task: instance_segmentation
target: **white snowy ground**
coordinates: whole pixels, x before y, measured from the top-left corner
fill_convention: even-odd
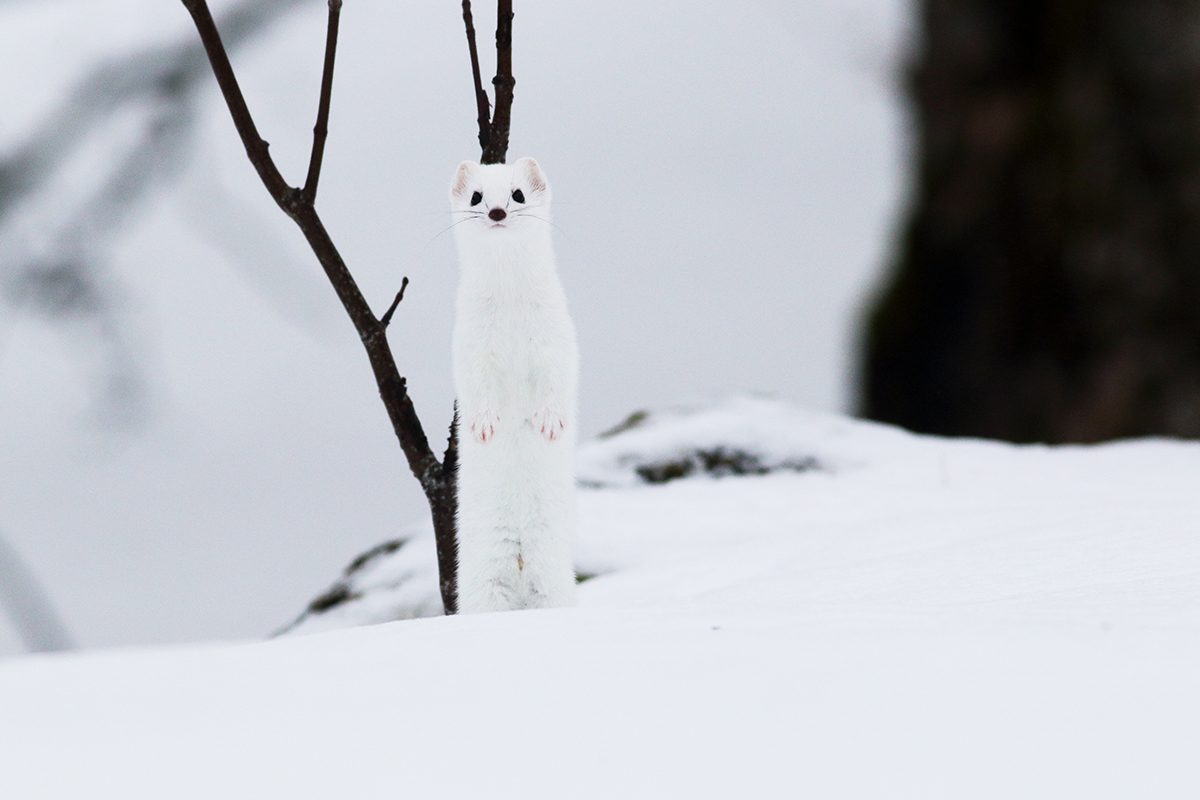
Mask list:
[[[661,414],[583,450],[581,473],[595,488],[582,490],[580,568],[601,574],[582,584],[578,609],[403,621],[244,644],[221,644],[24,658],[0,663],[0,796],[7,798],[521,798],[1196,798],[1200,790],[1200,443],[1142,441],[1087,448],[1022,447],[911,436],[894,429],[742,397],[710,410]],[[714,478],[702,474],[656,486],[636,482],[636,469],[718,449],[756,456],[769,475]],[[380,575],[406,572],[410,600],[429,590],[427,544],[419,537],[375,564],[377,585],[360,602],[338,606],[369,617],[388,594]]]

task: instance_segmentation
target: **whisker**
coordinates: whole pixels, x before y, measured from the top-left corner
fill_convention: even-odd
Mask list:
[[[461,215],[461,218],[456,220],[432,237],[423,249],[422,253],[432,245],[436,240],[456,226],[474,219],[487,217],[487,211],[469,209],[452,209],[438,214]],[[512,217],[526,217],[546,223],[563,235],[568,235],[563,229],[549,218],[532,213],[534,210],[547,207],[547,203],[523,205],[519,208],[509,211],[508,215]]]
[[[522,211],[523,212],[513,212],[512,216],[528,217],[540,221],[544,222],[565,236],[568,234],[558,225],[550,219],[526,212]]]
[[[439,238],[454,227],[465,222],[469,221],[473,218],[469,216],[456,221],[442,230],[429,240],[422,252],[429,247]],[[464,213],[462,212],[451,212],[454,213]]]

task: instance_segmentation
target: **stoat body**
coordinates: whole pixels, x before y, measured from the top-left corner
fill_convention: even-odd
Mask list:
[[[459,410],[458,447],[458,608],[461,613],[564,606],[574,602],[575,580],[572,556],[575,521],[575,454],[578,356],[575,333],[557,271],[551,237],[549,184],[536,161],[525,157],[511,165],[460,164],[449,192],[460,265],[453,344],[453,368]]]

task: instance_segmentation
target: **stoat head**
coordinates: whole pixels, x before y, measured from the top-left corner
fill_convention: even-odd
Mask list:
[[[551,189],[543,171],[534,159],[525,157],[510,165],[498,164],[482,165],[472,161],[460,163],[450,187],[450,202],[456,230],[460,235],[468,232],[492,236],[510,236],[522,231],[549,229]]]

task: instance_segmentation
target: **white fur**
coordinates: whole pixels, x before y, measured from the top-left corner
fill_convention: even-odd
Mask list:
[[[463,613],[572,605],[576,583],[572,556],[575,520],[575,454],[578,359],[575,332],[557,273],[551,239],[550,188],[537,162],[526,157],[511,165],[461,164],[451,185],[451,203],[459,255],[460,276],[453,341],[453,366],[459,409],[458,534],[458,609]],[[487,214],[495,208],[506,210],[506,219],[496,223]],[[512,198],[517,189],[524,193],[524,204]],[[482,195],[481,203],[470,205],[476,191]]]

